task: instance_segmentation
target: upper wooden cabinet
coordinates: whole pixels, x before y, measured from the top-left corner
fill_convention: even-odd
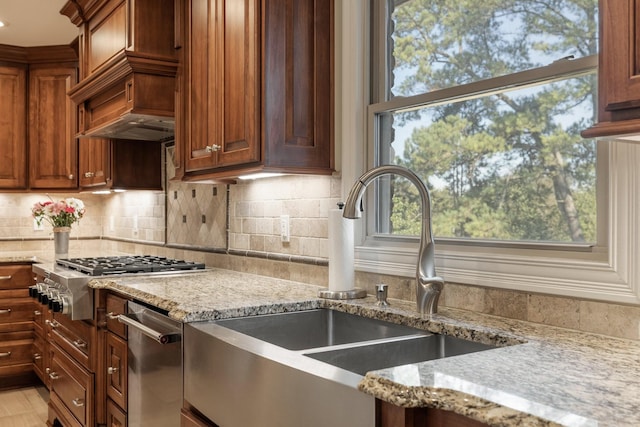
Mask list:
[[[598,92],[598,123],[589,129],[582,132],[582,136],[587,138],[598,137],[613,137],[620,139],[640,140],[640,39],[637,34],[637,28],[640,28],[640,0],[600,0],[599,4],[600,18],[600,42]]]
[[[79,151],[80,187],[84,189],[98,190],[115,189],[162,190],[162,145],[154,141],[120,140],[114,140],[98,138],[87,138],[79,141]]]
[[[80,142],[79,147],[79,184],[81,188],[85,188],[106,187],[111,181],[111,142],[109,139],[97,138],[90,138]]]
[[[27,160],[26,155],[27,151],[26,138],[26,85],[27,67],[23,65],[5,66],[0,63],[0,113],[0,170],[0,188],[8,188],[12,189],[27,188]]]
[[[80,82],[68,93],[78,107],[78,136],[146,140],[161,140],[173,138],[174,120],[175,81],[178,65],[174,34],[174,0],[74,0],[66,3],[61,12],[69,17],[79,28]]]
[[[252,172],[332,173],[333,164],[333,0],[183,0],[181,10],[183,31],[180,35],[182,62],[177,103],[176,152],[178,165],[176,176],[186,180],[225,179]]]
[[[69,65],[62,64],[55,66],[48,66],[31,67],[29,74],[29,134],[28,139],[29,143],[30,171],[29,175],[30,187],[34,189],[74,189],[78,188],[77,165],[77,142],[74,131],[75,125],[75,106],[66,94],[77,81],[77,69],[75,64]]]

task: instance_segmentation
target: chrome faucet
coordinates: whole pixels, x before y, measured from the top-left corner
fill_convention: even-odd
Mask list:
[[[361,217],[360,207],[362,197],[368,185],[380,176],[394,174],[403,176],[413,183],[417,188],[421,197],[422,211],[422,227],[416,274],[416,288],[417,310],[422,314],[433,314],[437,312],[438,300],[444,285],[444,280],[440,277],[436,276],[434,256],[434,243],[432,234],[430,196],[427,188],[423,182],[415,173],[408,169],[397,165],[384,165],[372,169],[364,173],[354,184],[349,193],[344,209],[343,217],[354,219]]]

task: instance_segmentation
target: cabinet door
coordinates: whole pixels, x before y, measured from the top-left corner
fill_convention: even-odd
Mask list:
[[[258,0],[195,0],[187,3],[185,28],[190,29],[186,42],[187,54],[186,82],[183,86],[186,92],[185,130],[185,158],[187,171],[195,171],[260,161],[260,58],[259,54],[260,40],[260,20]]]
[[[126,411],[127,408],[127,342],[111,333],[108,333],[106,345],[107,353],[107,396]]]
[[[606,91],[600,94],[606,98],[604,107],[608,112],[640,107],[640,42],[634,30],[640,26],[640,0],[602,0],[600,15],[602,38],[600,72],[605,79]]]
[[[333,0],[281,0],[264,3],[264,25],[263,112],[265,157],[262,161],[267,168],[297,168],[329,174],[333,167],[333,91]]]
[[[110,400],[108,399],[106,408],[107,416],[107,427],[127,427],[127,421],[126,414],[116,405]]]
[[[75,122],[75,108],[67,95],[68,90],[76,83],[76,67],[37,68],[30,70],[29,83],[29,137],[30,167],[30,188],[76,189],[78,185],[77,172],[77,141],[74,136]]]
[[[85,188],[101,186],[106,186],[111,179],[111,166],[110,145],[111,143],[109,139],[95,138],[89,138],[79,141],[79,179],[80,187]]]
[[[0,66],[0,112],[0,160],[0,188],[25,188],[27,184],[26,174],[26,70],[21,67],[8,67]]]

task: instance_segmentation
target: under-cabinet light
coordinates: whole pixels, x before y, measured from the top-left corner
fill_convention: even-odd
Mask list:
[[[261,172],[259,173],[249,174],[237,177],[242,180],[250,180],[266,178],[282,176],[285,174],[279,173],[273,173]]]

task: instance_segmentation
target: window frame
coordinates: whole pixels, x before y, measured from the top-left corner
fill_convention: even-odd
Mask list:
[[[636,255],[640,250],[640,227],[635,219],[640,217],[640,167],[640,144],[620,141],[610,142],[598,141],[598,167],[608,171],[598,182],[597,194],[604,194],[604,203],[598,203],[602,208],[598,239],[602,243],[587,250],[569,250],[561,245],[557,247],[544,247],[508,245],[488,247],[436,240],[436,267],[438,274],[448,282],[631,304],[640,304],[640,271]],[[342,142],[342,194],[346,195],[352,184],[362,172],[374,166],[375,113],[381,111],[381,105],[388,109],[396,104],[381,103],[374,107],[369,93],[374,81],[369,64],[380,59],[380,52],[371,49],[370,13],[375,13],[368,0],[343,1],[337,11],[337,81],[338,96],[337,139]],[[417,259],[418,239],[398,237],[386,238],[371,233],[375,218],[372,191],[367,191],[364,217],[356,226],[355,270],[364,272],[414,278]]]

